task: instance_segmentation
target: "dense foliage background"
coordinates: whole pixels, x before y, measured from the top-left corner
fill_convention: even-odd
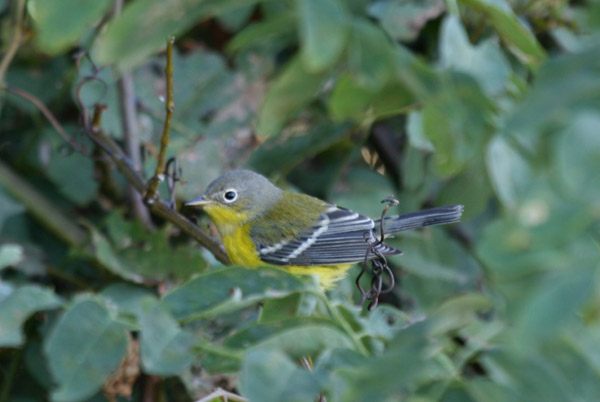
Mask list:
[[[184,401],[202,398],[218,387],[254,401],[312,401],[322,394],[329,401],[600,401],[600,292],[598,275],[600,224],[600,5],[599,1],[507,0],[169,0],[0,0],[2,52],[0,71],[0,402],[46,400],[66,401],[119,399]],[[226,268],[167,220],[150,216],[108,157],[88,139],[81,124],[97,102],[106,105],[101,124],[149,178],[154,171],[164,117],[166,37],[176,35],[174,62],[175,107],[168,156],[178,156],[184,180],[177,188],[179,201],[198,195],[211,180],[228,169],[246,167],[264,173],[283,187],[297,189],[373,216],[381,214],[380,200],[392,193],[401,201],[396,213],[457,202],[466,206],[462,224],[403,234],[391,242],[406,253],[392,260],[398,284],[372,313],[358,306],[359,295],[353,283],[358,269],[326,296],[311,283],[276,271]],[[57,124],[73,142],[90,150],[85,156],[72,148],[57,132]],[[302,356],[311,356],[315,367],[309,371],[298,363]],[[210,231],[208,219],[200,217],[199,225]]]

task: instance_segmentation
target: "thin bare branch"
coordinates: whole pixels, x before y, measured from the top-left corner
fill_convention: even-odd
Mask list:
[[[174,37],[170,37],[167,43],[167,48],[166,52],[167,60],[165,71],[166,77],[166,94],[165,109],[166,113],[163,130],[161,138],[161,144],[157,164],[153,178],[150,181],[145,197],[146,202],[150,203],[158,196],[158,186],[164,179],[166,166],[165,161],[166,150],[168,146],[171,121],[175,106],[173,98],[173,51]]]

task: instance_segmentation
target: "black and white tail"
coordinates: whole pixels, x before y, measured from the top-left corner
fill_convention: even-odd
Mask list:
[[[453,205],[433,208],[409,213],[397,216],[388,217],[384,218],[384,228],[386,235],[392,234],[402,231],[428,226],[459,222],[463,211],[463,205]],[[379,219],[376,223],[375,230],[379,231],[380,225]]]

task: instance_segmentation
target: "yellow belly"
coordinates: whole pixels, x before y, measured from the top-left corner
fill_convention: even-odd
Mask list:
[[[260,260],[258,253],[255,246],[250,237],[250,229],[248,225],[244,225],[233,230],[222,238],[226,250],[229,258],[233,264],[253,268],[268,265],[283,269],[297,276],[318,275],[321,286],[325,289],[329,289],[338,281],[344,277],[347,271],[353,264],[328,265],[320,266],[283,266],[267,264]]]

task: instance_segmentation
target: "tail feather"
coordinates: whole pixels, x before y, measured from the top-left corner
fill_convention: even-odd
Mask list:
[[[397,216],[388,217],[384,218],[384,229],[386,234],[391,234],[407,230],[414,229],[426,226],[454,223],[460,221],[463,210],[463,205],[455,205],[451,206],[438,207],[409,213]],[[380,221],[376,221],[376,228],[379,232],[380,225]]]

